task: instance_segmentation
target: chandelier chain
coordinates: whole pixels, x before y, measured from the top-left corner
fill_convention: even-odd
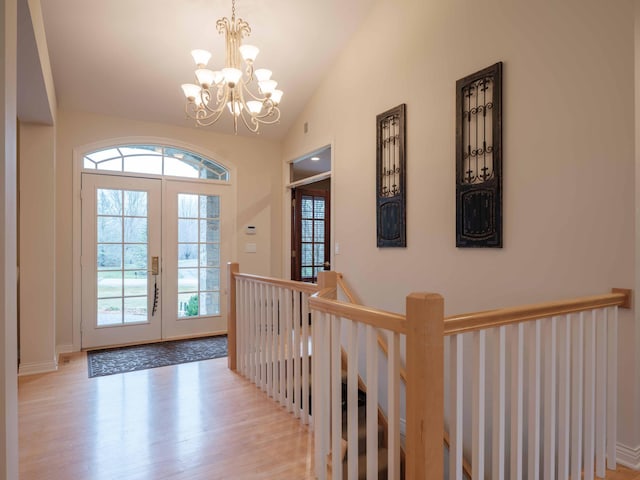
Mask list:
[[[235,0],[232,0],[232,22],[236,21],[235,20],[236,13]]]

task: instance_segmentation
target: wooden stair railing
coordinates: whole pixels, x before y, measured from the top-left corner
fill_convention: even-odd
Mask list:
[[[362,305],[362,302],[348,285],[341,273],[338,273],[337,280],[337,284],[338,286],[349,302],[355,305]],[[382,332],[377,331],[377,343],[387,359],[389,355],[389,348]],[[472,468],[468,461],[463,458],[463,470],[466,476],[470,479],[472,479]],[[407,377],[406,368],[400,363],[399,370],[400,378],[406,387]],[[445,430],[443,433],[443,441],[448,449],[450,446],[450,442],[449,433]],[[388,428],[385,413],[380,409],[379,414],[381,421],[387,429]],[[359,377],[359,381],[362,382],[362,388],[366,393],[366,387]],[[401,454],[404,458],[405,453],[404,448],[402,448]],[[343,354],[344,361],[346,362],[346,355]]]
[[[451,478],[463,478],[461,436],[465,429],[471,428],[473,468],[476,478],[538,478],[557,475],[561,478],[604,478],[606,469],[616,469],[617,381],[617,336],[618,308],[631,308],[631,290],[613,289],[612,293],[562,301],[508,308],[442,318],[443,328],[439,329],[438,320],[442,311],[441,296],[426,294],[412,294],[407,297],[407,317],[314,296],[310,299],[311,311],[320,313],[315,325],[333,322],[337,318],[407,335],[407,478],[441,479],[442,471],[436,460],[443,452],[437,448],[434,425],[444,424],[439,412],[443,405],[431,395],[442,396],[442,345],[438,335],[450,337],[451,428],[449,467]],[[485,416],[493,422],[490,463],[485,470]],[[417,438],[411,427],[426,421],[434,432],[422,431]],[[463,427],[462,412],[465,404],[472,408],[471,423]],[[471,383],[464,376],[463,358],[470,362]],[[431,385],[431,391],[411,391],[415,381],[421,385]],[[317,448],[328,448],[326,438],[319,434]],[[471,350],[463,340],[463,335],[470,335]],[[327,340],[328,325],[318,332]],[[508,421],[512,432],[506,445]],[[506,377],[506,364],[511,364],[508,381]],[[507,409],[515,416],[506,419]],[[427,412],[419,411],[426,404]],[[487,385],[486,376],[493,377]]]
[[[400,479],[399,392],[399,371],[400,335],[406,335],[407,369],[406,409],[407,415],[405,478],[443,478],[443,450],[442,433],[436,434],[431,425],[444,425],[443,384],[443,299],[437,294],[413,294],[407,297],[407,317],[338,301],[334,298],[326,298],[322,289],[308,300],[314,316],[314,378],[327,387],[314,390],[314,421],[317,477],[322,479],[327,477],[322,461],[331,450],[340,451],[342,439],[337,435],[338,425],[332,420],[333,426],[326,424],[338,407],[339,397],[335,392],[341,380],[341,334],[343,322],[347,331],[347,352],[350,357],[347,390],[357,392],[357,323],[366,327],[367,349],[367,370],[367,377],[375,380],[377,373],[377,343],[374,328],[382,328],[391,332],[393,340],[390,352],[387,392],[389,427],[388,470],[390,479]],[[356,411],[350,411],[347,416],[349,425],[348,452],[355,452],[355,443]],[[367,417],[373,421],[377,412],[377,386],[372,385],[367,398],[369,404]],[[367,479],[377,476],[377,455],[367,455]],[[348,467],[350,478],[357,470],[357,457],[348,455]],[[333,474],[339,478],[342,464],[334,459]],[[375,423],[368,425],[367,439],[375,438]]]
[[[326,458],[329,451],[340,452],[342,447],[341,415],[331,417],[331,410],[341,406],[343,325],[348,349],[347,400],[352,406],[357,395],[358,324],[366,329],[366,355],[379,350],[376,329],[383,329],[389,337],[389,384],[386,389],[389,403],[389,478],[399,478],[399,387],[400,383],[399,337],[406,335],[406,478],[442,479],[444,411],[444,336],[450,337],[450,474],[459,479],[463,474],[461,438],[464,430],[471,427],[473,470],[477,479],[485,479],[485,417],[492,408],[491,477],[497,479],[547,476],[595,478],[616,467],[617,383],[617,336],[618,308],[631,308],[631,290],[615,289],[610,294],[444,317],[444,300],[437,294],[418,293],[407,296],[405,316],[336,300],[338,281],[335,272],[322,272],[317,286],[304,286],[308,293],[280,295],[279,302],[268,300],[270,290],[291,287],[291,282],[234,273],[230,269],[229,278],[243,282],[254,281],[263,286],[251,287],[259,294],[249,307],[238,304],[249,316],[259,314],[260,332],[275,328],[274,317],[280,307],[297,312],[301,327],[306,324],[308,311],[313,315],[313,355],[306,357],[313,362],[313,380],[324,387],[312,389],[317,478],[326,478]],[[367,377],[374,380],[368,402],[367,438],[373,437],[378,404],[376,379],[377,362],[367,360]],[[353,476],[357,449],[353,408],[348,405],[348,473]],[[287,379],[282,373],[299,365],[300,338],[296,332],[284,362],[279,362],[280,379]],[[367,478],[374,478],[377,473],[375,454],[367,456]],[[289,385],[283,397],[300,402],[298,383],[292,391]],[[462,423],[464,404],[471,406],[471,426]],[[332,458],[333,474],[342,471],[341,458]],[[259,346],[259,356],[269,349],[269,333]],[[507,422],[511,423],[508,449],[505,441]],[[465,358],[473,380],[465,380]],[[229,306],[229,322],[239,313]],[[253,332],[262,342],[264,333]],[[487,386],[484,375],[493,376]],[[507,380],[506,364],[511,366]],[[505,418],[508,409],[514,416]],[[257,354],[248,361],[257,362]]]

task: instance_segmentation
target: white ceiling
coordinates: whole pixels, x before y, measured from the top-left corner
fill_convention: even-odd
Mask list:
[[[193,48],[205,48],[213,53],[211,67],[221,68],[224,60],[224,38],[214,29],[217,18],[231,15],[231,0],[41,0],[50,59],[59,108],[93,112],[185,126],[193,126],[184,115],[184,99],[180,84],[194,82],[194,66],[190,53]],[[262,135],[268,138],[283,138],[323,78],[328,74],[342,47],[362,21],[376,0],[237,0],[236,10],[238,16],[249,22],[253,33],[244,42],[257,45],[261,50],[256,62],[256,68],[270,68],[284,93],[281,105],[281,122],[277,125],[264,127]],[[228,133],[233,133],[230,122],[207,128]],[[245,134],[241,127],[238,134]]]

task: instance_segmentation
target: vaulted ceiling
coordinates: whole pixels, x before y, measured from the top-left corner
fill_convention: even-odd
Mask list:
[[[231,0],[40,0],[58,106],[64,109],[92,112],[184,126],[194,126],[185,117],[181,84],[194,82],[194,67],[190,52],[194,48],[204,48],[214,53],[210,65],[221,69],[224,58],[224,38],[214,29],[217,18],[231,15]],[[371,8],[375,0],[237,0],[237,15],[250,23],[252,34],[245,42],[257,45],[261,50],[256,61],[256,68],[270,68],[284,93],[281,105],[282,116],[279,125],[264,128],[263,135],[268,138],[281,138],[289,129],[324,77],[328,74],[342,47],[356,30]],[[227,133],[233,133],[229,121],[208,128]]]

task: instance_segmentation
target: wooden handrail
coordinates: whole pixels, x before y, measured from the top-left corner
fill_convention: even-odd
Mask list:
[[[317,295],[318,298],[322,298],[330,300],[332,300],[335,298],[337,290],[336,287],[328,287],[316,292],[314,295]]]
[[[613,289],[611,294],[589,296],[580,298],[507,308],[446,317],[444,321],[444,335],[451,335],[508,325],[532,320],[576,313],[583,311],[615,306],[626,308],[631,308],[631,290],[625,289]]]
[[[310,307],[321,312],[354,320],[365,324],[403,334],[407,333],[407,322],[405,316],[393,313],[362,306],[324,298],[321,298],[318,294],[314,294],[309,299]]]
[[[344,277],[342,273],[338,273],[337,278],[337,283],[351,304],[362,305],[362,303],[357,297],[354,292],[353,293],[344,280]]]
[[[239,278],[253,281],[259,283],[269,284],[301,291],[305,293],[312,294],[316,293],[318,290],[318,285],[313,283],[287,280],[276,278],[243,273],[234,273],[234,278]]]

